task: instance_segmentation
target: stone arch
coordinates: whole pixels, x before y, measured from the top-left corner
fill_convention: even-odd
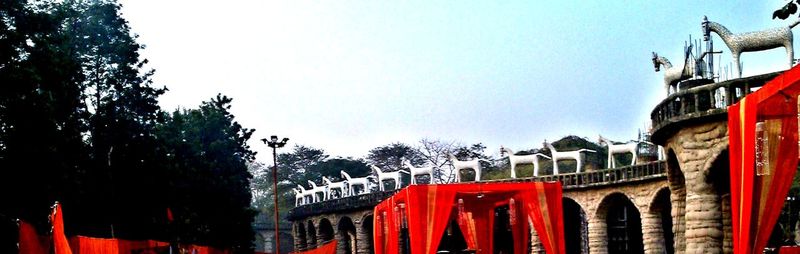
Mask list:
[[[304,250],[308,248],[308,244],[307,237],[306,228],[303,222],[298,222],[296,223],[295,224],[295,234],[294,232],[295,238],[294,236],[295,242],[295,249],[300,250]]]
[[[604,197],[598,207],[593,223],[603,224],[604,232],[594,232],[598,239],[592,239],[593,243],[591,247],[597,248],[597,253],[644,253],[642,235],[641,216],[639,211],[633,200],[623,193],[619,192],[614,192]],[[602,241],[598,246],[597,240]]]
[[[334,239],[334,229],[331,223],[327,218],[324,218],[320,220],[318,227],[318,240],[319,244],[323,244],[328,242]]]
[[[672,207],[669,187],[665,187],[657,190],[651,198],[646,211],[642,215],[644,246],[647,253],[664,253],[671,254],[675,253],[674,243],[675,239],[672,230],[673,225],[672,220]]]
[[[686,180],[681,167],[680,163],[674,150],[670,148],[667,152],[667,173],[670,195],[671,206],[672,228],[675,250],[685,250],[686,244],[685,234],[686,222],[685,218],[686,210],[686,199],[687,195],[686,184]]]
[[[565,196],[562,200],[565,242],[566,252],[568,254],[575,254],[588,253],[589,246],[588,245],[588,224],[586,214],[581,206],[574,200]]]
[[[374,254],[374,244],[373,233],[374,228],[373,219],[374,217],[372,213],[369,213],[364,215],[364,216],[361,220],[361,235],[358,241],[359,250],[358,253]]]
[[[356,227],[351,218],[346,216],[342,216],[339,220],[337,224],[337,233],[336,235],[338,243],[337,248],[338,248],[337,253],[350,254],[354,254],[356,250],[357,243],[356,234]]]
[[[733,253],[732,232],[731,196],[730,183],[730,165],[728,149],[724,149],[719,153],[715,154],[716,156],[711,158],[708,162],[708,171],[706,172],[704,182],[713,188],[714,197],[718,199],[714,208],[714,213],[718,213],[717,219],[717,229],[722,231],[722,249],[723,253]]]
[[[307,249],[312,249],[317,247],[317,231],[312,220],[308,220],[307,225],[307,230],[306,232],[308,236],[307,239]]]

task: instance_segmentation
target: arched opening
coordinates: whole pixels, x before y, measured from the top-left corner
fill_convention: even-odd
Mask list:
[[[307,249],[311,249],[316,248],[317,244],[317,234],[316,229],[314,226],[313,221],[309,220],[307,223],[308,230],[307,231],[308,236],[307,241]]]
[[[374,219],[373,215],[369,215],[364,217],[361,223],[362,229],[365,235],[366,236],[362,238],[365,239],[366,243],[361,243],[366,246],[368,251],[367,254],[374,254],[374,242],[373,235]]]
[[[585,213],[579,204],[570,198],[562,198],[565,244],[567,254],[577,254],[588,253],[588,225]]]
[[[356,228],[352,220],[348,217],[342,217],[339,221],[337,227],[338,235],[341,240],[338,244],[340,252],[338,253],[352,254],[356,252]]]
[[[660,246],[666,254],[671,254],[675,253],[674,242],[674,235],[672,231],[672,213],[669,188],[663,188],[658,191],[651,204],[650,211],[660,222],[660,234],[650,237],[658,237],[663,238],[663,246]]]
[[[295,226],[295,236],[297,240],[296,247],[296,248],[300,250],[304,250],[308,248],[307,235],[306,231],[305,226],[302,222],[298,222]]]
[[[709,184],[713,187],[716,195],[720,199],[718,204],[720,215],[720,221],[722,226],[723,238],[722,244],[724,253],[732,253],[733,249],[732,221],[730,187],[730,168],[729,153],[727,149],[721,152],[713,162],[709,169],[709,173],[705,180]],[[769,246],[773,248],[777,246]]]
[[[331,223],[328,219],[322,219],[319,224],[319,232],[321,243],[327,243],[332,240],[334,239],[334,231],[333,227]]]
[[[441,238],[441,240],[437,249],[437,252],[458,253],[467,248],[466,240],[464,239],[463,234],[455,218],[457,218],[456,214],[451,214],[449,223],[446,229]]]
[[[623,254],[633,253],[638,254],[644,253],[642,236],[641,217],[639,211],[626,195],[619,193],[615,193],[606,197],[601,204],[606,209],[605,220],[607,227],[608,253]]]
[[[686,181],[675,153],[672,149],[669,149],[667,155],[667,172],[670,194],[671,205],[672,228],[674,243],[673,248],[679,250],[685,249],[685,236],[684,238],[686,220],[685,222],[686,190]]]

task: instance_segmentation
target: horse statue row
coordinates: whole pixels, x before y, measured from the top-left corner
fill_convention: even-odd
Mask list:
[[[335,190],[339,192],[339,197],[353,196],[359,194],[364,194],[370,192],[369,184],[374,177],[370,175],[365,177],[353,178],[343,170],[339,172],[344,180],[336,182],[331,181],[328,177],[324,176],[322,178],[324,184],[319,186],[314,182],[308,179],[308,183],[311,187],[310,189],[306,189],[301,185],[297,185],[297,188],[291,189],[294,191],[296,199],[296,206],[308,204],[328,200],[332,198]],[[363,191],[360,193],[356,193],[355,188],[356,186],[360,186]]]
[[[577,167],[576,172],[580,172],[583,164],[583,158],[582,153],[593,153],[597,151],[589,149],[582,149],[571,151],[557,151],[552,145],[552,144],[545,141],[543,145],[550,149],[552,158],[541,153],[537,153],[526,155],[516,155],[511,149],[501,146],[500,150],[502,154],[507,152],[511,169],[511,178],[517,178],[516,173],[516,166],[519,164],[532,164],[534,167],[533,177],[539,176],[539,157],[551,160],[553,163],[553,174],[555,175],[559,174],[558,161],[568,159],[577,161]]]

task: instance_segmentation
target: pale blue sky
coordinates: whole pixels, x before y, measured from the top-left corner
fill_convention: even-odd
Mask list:
[[[501,144],[519,150],[540,147],[544,139],[553,140],[572,134],[596,140],[598,133],[616,140],[636,139],[637,130],[649,123],[649,111],[665,96],[662,73],[655,73],[651,61],[651,50],[669,58],[674,63],[682,61],[684,40],[701,38],[700,23],[704,14],[736,33],[787,25],[791,21],[771,20],[771,12],[786,3],[782,0],[738,2],[726,1],[391,1],[181,1],[123,0],[123,14],[147,48],[142,52],[156,70],[155,83],[171,90],[161,98],[163,108],[192,107],[220,92],[234,98],[233,112],[244,126],[257,129],[251,146],[260,152],[258,160],[271,161],[270,153],[258,139],[274,134],[291,138],[291,142],[322,148],[333,155],[361,157],[374,147],[398,141],[413,144],[422,137],[456,141],[465,144],[483,142],[495,156]],[[743,54],[745,76],[787,68],[783,48],[767,52]],[[723,62],[730,62],[729,51],[717,37],[714,48],[724,50]]]

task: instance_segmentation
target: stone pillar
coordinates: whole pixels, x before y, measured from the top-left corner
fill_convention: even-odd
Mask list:
[[[665,243],[664,234],[662,227],[662,220],[660,212],[656,211],[647,211],[642,214],[642,230],[644,245],[644,250],[646,254],[662,254],[666,251],[665,247]]]
[[[588,228],[589,242],[589,252],[592,254],[608,254],[607,224],[604,219],[598,219],[596,215],[589,222]]]
[[[672,208],[671,207],[672,224],[673,222],[672,229],[674,240],[674,249],[676,254],[680,254],[685,253],[686,245],[685,230],[686,224],[686,220],[685,216],[686,212],[686,188],[683,182],[679,184],[670,182],[670,196]],[[680,181],[682,181],[683,181],[682,176]]]
[[[361,254],[371,254],[374,248],[373,243],[371,232],[367,232],[362,225],[356,225],[356,253]],[[372,221],[365,221],[361,223],[372,223]]]
[[[334,238],[338,243],[337,242],[336,253],[339,254],[348,254],[347,251],[347,247],[350,243],[346,237],[347,232],[339,231],[338,230],[335,234]]]
[[[302,226],[300,225],[302,224],[294,223],[292,230],[293,239],[294,247],[295,250],[305,250],[306,245],[300,240],[306,237],[305,235],[301,235],[301,232],[297,229]]]
[[[532,223],[529,222],[530,235],[531,239],[531,249],[530,253],[533,254],[543,254],[545,253],[545,249],[536,231],[533,227]]]
[[[722,225],[721,202],[720,197],[713,192],[693,193],[690,192],[687,196],[686,213],[686,229],[685,233],[686,241],[686,253],[722,253],[723,229]]]
[[[723,253],[728,254],[733,254],[733,249],[732,236],[733,238],[732,229],[731,198],[731,194],[728,193],[721,196],[722,202],[722,214],[723,236]]]

